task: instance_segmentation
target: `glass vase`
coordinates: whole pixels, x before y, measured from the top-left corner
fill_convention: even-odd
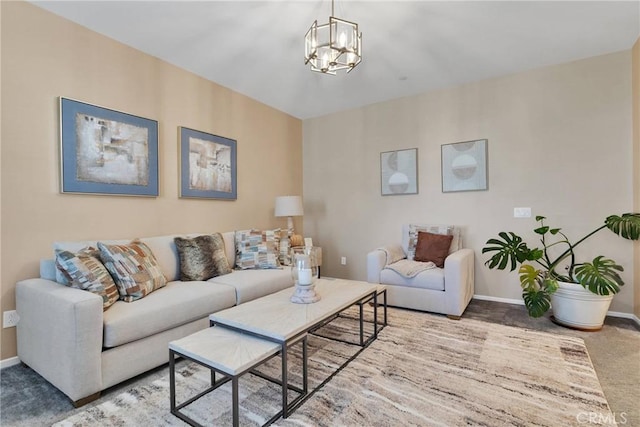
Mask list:
[[[290,300],[295,303],[310,303],[318,301],[320,297],[315,291],[315,286],[314,284],[318,277],[319,272],[318,259],[318,248],[301,246],[291,248],[291,259],[292,263],[291,272],[295,285],[295,291]]]

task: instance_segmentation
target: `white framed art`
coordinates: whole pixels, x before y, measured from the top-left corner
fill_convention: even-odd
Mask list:
[[[381,193],[383,196],[392,195],[405,195],[418,193],[418,177],[417,154],[417,148],[408,149],[385,152],[381,153],[380,163],[381,171]]]
[[[441,145],[442,192],[479,191],[488,189],[488,139],[475,140]]]

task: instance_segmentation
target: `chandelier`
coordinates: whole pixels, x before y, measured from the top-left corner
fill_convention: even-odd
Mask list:
[[[319,25],[315,20],[305,36],[305,65],[310,63],[312,71],[335,75],[338,70],[344,70],[348,73],[360,63],[362,58],[361,42],[362,34],[358,32],[358,24],[334,17],[334,0],[332,0],[331,9],[331,15],[327,24]]]

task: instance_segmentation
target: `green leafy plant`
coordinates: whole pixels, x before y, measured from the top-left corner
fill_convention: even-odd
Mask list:
[[[490,238],[481,253],[494,253],[485,263],[490,269],[504,270],[508,268],[512,271],[519,265],[518,273],[524,301],[531,317],[541,317],[551,306],[551,296],[558,288],[558,281],[578,283],[593,293],[600,295],[609,295],[618,293],[624,284],[619,273],[623,271],[623,267],[612,260],[601,255],[588,262],[580,263],[576,262],[574,250],[578,245],[605,228],[628,240],[640,240],[640,213],[626,213],[621,215],[612,215],[606,218],[603,224],[574,243],[570,242],[567,236],[558,228],[553,228],[545,225],[545,216],[535,216],[539,226],[532,231],[540,236],[541,248],[530,248],[519,235],[512,232],[500,232],[497,238]],[[557,271],[561,265],[566,265],[566,274],[561,274]],[[559,247],[554,250],[561,253],[557,256],[551,254],[553,247]]]

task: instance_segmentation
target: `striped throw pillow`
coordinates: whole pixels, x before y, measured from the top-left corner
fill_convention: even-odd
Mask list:
[[[99,250],[93,247],[87,247],[76,253],[59,249],[55,250],[55,261],[56,267],[59,272],[65,279],[64,285],[88,291],[99,295],[103,300],[103,310],[105,310],[115,303],[119,298],[118,290],[114,281],[109,273],[99,258]]]

